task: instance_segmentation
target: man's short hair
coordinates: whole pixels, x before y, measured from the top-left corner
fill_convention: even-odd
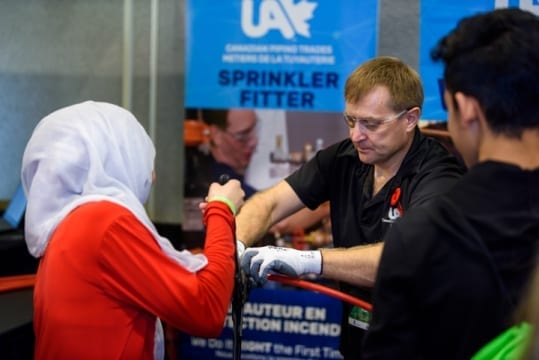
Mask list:
[[[226,130],[228,127],[228,109],[201,109],[201,115],[202,119],[206,124],[210,125],[214,125],[223,130]]]
[[[345,85],[345,100],[350,103],[356,103],[378,86],[385,86],[388,90],[390,94],[392,103],[386,105],[396,111],[400,111],[416,107],[422,108],[424,97],[422,82],[417,72],[398,58],[392,57],[377,57],[365,62],[355,69],[348,78]]]

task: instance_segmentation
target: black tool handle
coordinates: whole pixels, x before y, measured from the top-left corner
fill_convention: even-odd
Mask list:
[[[243,305],[246,300],[247,292],[243,275],[240,266],[236,246],[236,239],[234,234],[235,262],[235,282],[232,297],[232,310],[233,332],[234,343],[233,344],[233,359],[237,360],[241,359],[242,324],[243,309]],[[230,180],[230,176],[226,174],[221,174],[218,180],[219,184],[224,185]]]
[[[222,176],[221,174],[218,181],[220,185],[224,185],[225,184],[230,180],[230,176],[226,174],[222,174]]]

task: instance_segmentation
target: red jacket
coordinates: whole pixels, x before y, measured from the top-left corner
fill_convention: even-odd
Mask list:
[[[126,209],[111,202],[101,201],[82,205],[67,216],[60,224],[51,238],[38,270],[34,296],[34,326],[36,338],[36,359],[152,359],[156,317],[183,332],[204,337],[217,337],[221,333],[232,293],[234,272],[233,215],[225,204],[211,201],[205,214],[207,233],[204,252],[209,264],[197,273],[190,272],[165,255],[149,231]]]

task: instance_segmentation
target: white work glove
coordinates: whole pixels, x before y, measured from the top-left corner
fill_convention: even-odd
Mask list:
[[[304,274],[313,273],[318,275],[321,273],[322,259],[320,251],[304,251],[281,247],[269,246],[253,248],[246,249],[241,258],[241,267],[245,274],[250,276],[260,285],[264,284],[267,279],[267,275],[272,272],[284,274],[293,277],[298,277]]]
[[[236,247],[238,258],[239,259],[240,259],[245,250],[245,244],[241,241],[240,240],[236,240]]]

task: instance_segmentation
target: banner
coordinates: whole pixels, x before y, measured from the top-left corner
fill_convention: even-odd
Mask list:
[[[347,137],[349,130],[342,117],[344,106],[344,85],[347,78],[357,66],[376,55],[378,23],[378,0],[347,0],[325,1],[301,0],[234,0],[223,2],[204,0],[186,0],[186,59],[184,140],[186,147],[183,232],[182,239],[187,248],[203,246],[204,230],[198,205],[204,198],[210,183],[225,173],[231,178],[240,180],[247,196],[251,188],[258,191],[273,185],[299,167],[321,148]],[[324,295],[292,289],[253,289],[245,307],[242,352],[242,359],[342,359],[338,349],[340,330],[341,302]],[[207,339],[183,335],[179,343],[180,359],[231,359],[233,346],[232,323],[229,313],[221,338]],[[326,239],[331,232],[329,217],[306,229],[301,229],[301,240],[315,238],[313,234]],[[277,243],[274,234],[268,234],[260,245]]]
[[[307,0],[250,0],[218,2],[206,0],[192,0],[187,2],[186,108],[235,108],[279,109],[298,111],[340,111],[344,108],[343,91],[345,79],[355,67],[375,55],[377,38],[378,0],[311,1]]]
[[[430,57],[430,51],[437,43],[441,37],[445,35],[456,26],[458,21],[462,18],[473,14],[479,12],[491,10],[494,8],[494,0],[479,0],[475,1],[459,0],[452,1],[422,0],[420,10],[420,55],[419,68],[424,87],[425,97],[423,112],[422,116],[424,120],[433,121],[447,121],[447,114],[442,104],[442,90],[440,81],[443,77],[443,65],[440,63],[434,63]]]
[[[464,17],[480,12],[490,11],[496,8],[519,7],[539,15],[539,0],[478,0],[474,1],[462,0],[447,1],[431,0],[422,0],[420,8],[420,60],[419,64],[420,74],[424,83],[425,99],[423,111],[423,120],[446,121],[447,115],[442,105],[442,89],[439,82],[443,77],[443,67],[441,63],[434,63],[430,57],[430,51],[437,43],[441,37],[445,35],[457,25],[458,21]]]
[[[241,359],[246,360],[253,359],[260,360],[335,359],[343,359],[338,350],[340,330],[341,302],[325,295],[302,290],[274,289],[257,288],[252,290],[248,302],[244,305],[242,350]],[[230,312],[227,317],[222,335],[215,339],[209,339],[180,335],[178,359],[232,359],[233,341],[232,322]]]

